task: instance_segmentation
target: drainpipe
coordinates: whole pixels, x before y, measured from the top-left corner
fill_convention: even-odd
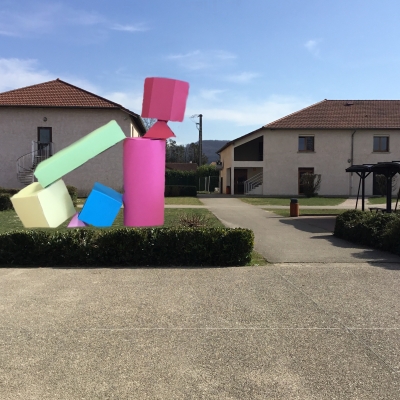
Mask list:
[[[352,165],[353,165],[354,155],[354,136],[356,132],[356,130],[354,130],[351,136],[351,156],[350,160],[348,160],[351,164]],[[350,196],[352,195],[353,183],[353,172],[351,172],[350,177]]]

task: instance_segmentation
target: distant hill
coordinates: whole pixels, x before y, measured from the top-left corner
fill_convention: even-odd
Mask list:
[[[207,156],[208,160],[208,163],[210,163],[218,160],[219,158],[215,151],[217,151],[227,143],[230,141],[228,140],[203,140],[202,143],[202,147],[203,153]]]

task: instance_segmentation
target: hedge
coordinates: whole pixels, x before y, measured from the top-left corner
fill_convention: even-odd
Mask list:
[[[197,185],[196,172],[192,171],[165,170],[165,185],[167,186],[174,185],[195,186]]]
[[[78,190],[77,188],[73,186],[68,185],[66,186],[69,194],[72,200],[74,207],[76,207],[78,199]]]
[[[20,191],[20,189],[9,189],[1,187],[0,188],[0,194],[10,194],[12,196]]]
[[[196,186],[173,185],[172,185],[169,185],[165,186],[165,197],[196,197],[197,195],[197,190]]]
[[[165,184],[168,186],[172,185],[195,186],[199,190],[201,190],[201,187],[199,187],[204,184],[204,177],[212,177],[213,181],[212,187],[218,187],[219,177],[219,171],[216,170],[215,166],[203,165],[196,170],[198,171],[188,171],[170,170],[166,170],[165,175]],[[199,184],[199,178],[200,180],[200,186]]]
[[[11,195],[7,193],[0,193],[0,211],[4,211],[13,209],[13,207],[12,203],[10,199]]]
[[[37,266],[78,265],[100,265],[113,266],[117,265],[138,266],[222,266],[245,265],[251,260],[251,255],[254,243],[254,235],[251,230],[239,228],[234,229],[224,228],[146,228],[142,229],[130,228],[108,230],[104,229],[73,229],[66,231],[37,230],[15,231],[0,234],[0,265],[33,265]]]
[[[356,210],[351,210],[345,212],[337,217],[334,231],[334,235],[352,242],[390,252],[400,255],[400,214],[396,213],[374,213]]]
[[[0,188],[0,211],[4,211],[6,210],[13,209],[12,202],[11,204],[10,197],[14,195],[20,191],[20,189],[9,189],[1,187]],[[69,193],[73,203],[74,207],[77,205],[78,195],[78,191],[76,187],[72,186],[67,186],[67,189]]]

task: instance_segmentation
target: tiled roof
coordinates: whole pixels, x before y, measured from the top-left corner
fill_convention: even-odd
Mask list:
[[[145,134],[146,130],[139,115],[131,111],[116,103],[63,81],[59,79],[1,93],[0,94],[0,107],[50,107],[73,108],[88,108],[119,109],[129,114],[135,119],[141,132]]]
[[[400,128],[400,100],[324,100],[266,125],[263,128],[284,129],[387,129]]]
[[[217,153],[221,152],[225,149],[233,144],[238,140],[266,129],[400,129],[400,100],[324,100],[320,102],[305,108],[268,124],[258,129],[225,144]]]

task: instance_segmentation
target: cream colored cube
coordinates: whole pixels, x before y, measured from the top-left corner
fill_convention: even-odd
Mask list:
[[[20,191],[15,195],[11,197],[11,201],[18,216],[26,228],[42,227],[51,228],[57,227],[69,218],[71,218],[76,212],[72,201],[64,182],[60,179],[44,189],[38,182],[34,182]]]

